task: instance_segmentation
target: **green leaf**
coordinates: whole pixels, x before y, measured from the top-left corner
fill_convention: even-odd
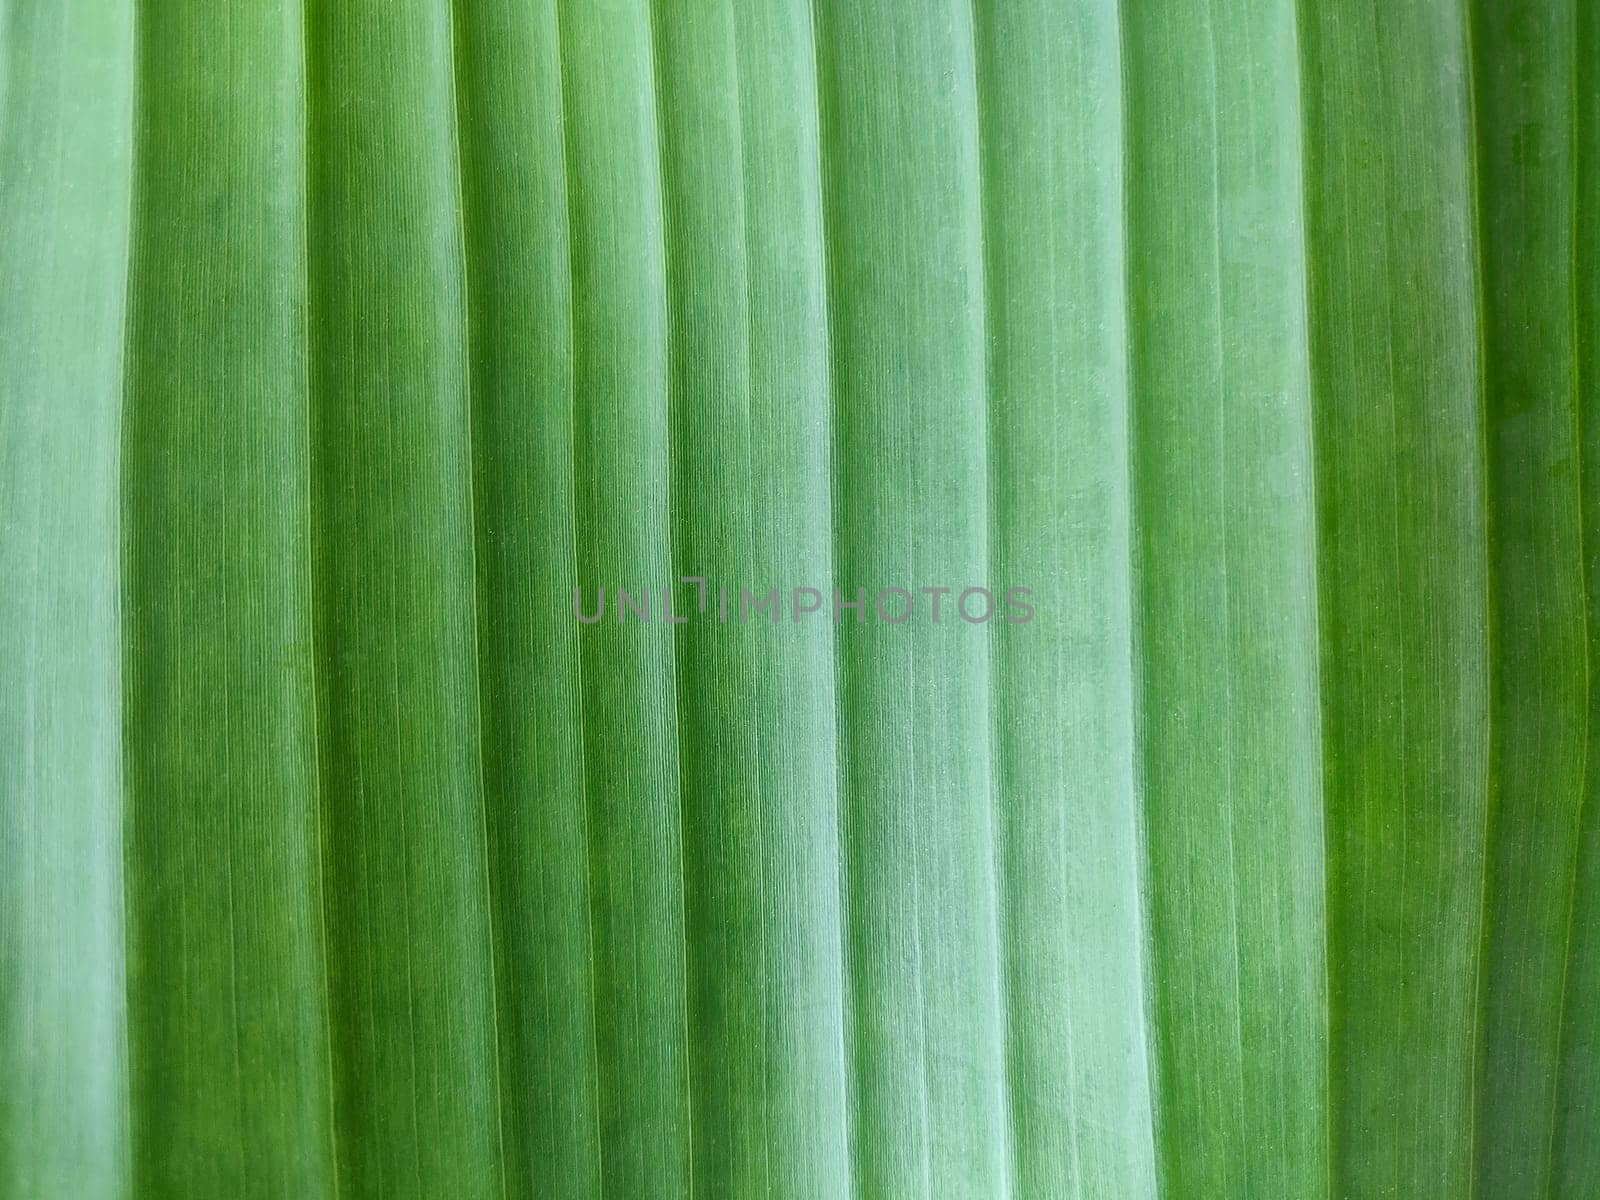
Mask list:
[[[1150,946],[1147,974],[1161,1193],[1182,1196],[1317,1196],[1329,1180],[1329,1011],[1319,674],[1313,427],[1321,396],[1308,371],[1307,287],[1294,12],[1284,5],[1201,5],[1177,17],[1146,5],[1129,10],[1124,35],[1130,169],[1126,193],[1130,307],[1139,749]]]
[[[123,6],[10,4],[0,12],[0,573],[0,1073],[0,1188],[23,1197],[114,1196],[124,1191],[126,1106],[123,804],[120,779],[122,697],[118,498],[123,319],[130,177],[131,13]]]
[[[943,1197],[1578,1200],[1600,1185],[1600,835],[1590,667],[1600,652],[1596,385],[1600,15],[1579,0],[1174,0],[931,0],[923,5],[825,0],[234,0],[8,0],[0,10],[0,1074],[0,1195],[28,1200],[188,1197]]]
[[[1459,5],[1412,5],[1354,13],[1328,9],[1303,28],[1309,302],[1315,426],[1327,898],[1330,1137],[1335,1186],[1355,1195],[1474,1196],[1484,969],[1482,965],[1492,789],[1490,498],[1484,463],[1486,395],[1481,348],[1469,18]]]

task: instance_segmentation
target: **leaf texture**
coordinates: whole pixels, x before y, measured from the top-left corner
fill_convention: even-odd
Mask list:
[[[1600,1189],[1600,821],[1594,791],[1596,177],[1600,16],[1579,1],[933,0],[923,6],[814,0],[243,0],[208,9],[161,0],[0,0],[0,1071],[0,1194],[10,1197],[1155,1198],[1576,1200]]]
[[[0,1094],[0,1187],[24,1196],[120,1195],[128,1169],[123,819],[121,613],[119,598],[121,380],[131,161],[132,13],[125,4],[8,5],[0,16],[0,257],[0,579],[0,922],[0,1067],[11,1082]]]
[[[1472,104],[1467,13],[1447,4],[1318,11],[1303,27],[1309,282],[1318,497],[1330,1000],[1334,1184],[1355,1195],[1473,1195],[1491,784],[1489,526]]]
[[[1284,6],[1218,4],[1171,15],[1146,6],[1130,11],[1124,37],[1129,107],[1129,271],[1140,755],[1152,963],[1149,977],[1162,1191],[1176,1195],[1312,1195],[1327,1178],[1327,1019],[1315,551],[1294,13]]]

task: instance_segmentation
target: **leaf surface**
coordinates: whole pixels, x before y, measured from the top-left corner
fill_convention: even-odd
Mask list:
[[[1595,221],[1598,17],[1583,3],[1005,0],[897,5],[814,0],[244,1],[208,11],[166,0],[9,0],[0,10],[0,1000],[0,1193],[22,1197],[1067,1197],[1568,1200],[1600,1187],[1600,824],[1594,791]]]

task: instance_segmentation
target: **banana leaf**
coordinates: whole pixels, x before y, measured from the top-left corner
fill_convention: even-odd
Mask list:
[[[1582,1200],[1600,1195],[1600,609],[1600,7],[1567,0],[0,0],[0,1196],[12,1200],[364,1199]]]

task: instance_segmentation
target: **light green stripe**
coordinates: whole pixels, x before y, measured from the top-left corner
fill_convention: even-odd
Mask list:
[[[993,528],[989,574],[995,588],[1031,587],[1032,621],[993,626],[993,694],[1009,1081],[1017,1193],[1024,1196],[1150,1197],[1156,1188],[1143,1004],[1137,794],[1134,779],[1126,296],[1124,282],[1122,71],[1118,6],[1102,0],[1073,3],[977,4],[991,391],[989,482]]]
[[[687,1197],[693,1172],[681,807],[694,797],[680,794],[677,695],[672,630],[658,619],[659,590],[672,574],[666,294],[655,62],[646,0],[606,5],[562,0],[560,16],[573,291],[578,578],[591,601],[605,588],[608,617],[580,633],[588,854],[593,934],[603,1182],[607,1197]],[[655,622],[619,624],[613,602],[619,587],[638,600],[648,589]]]
[[[1178,1196],[1313,1197],[1328,1190],[1321,771],[1311,425],[1308,385],[1295,14],[1291,4],[1216,0],[1174,13],[1136,5],[1127,10],[1128,183],[1139,669],[1139,747],[1150,906],[1150,992],[1163,1192]]]
[[[881,588],[949,587],[939,624],[923,610],[901,626],[845,617],[838,627],[842,832],[854,1158],[858,1193],[867,1196],[1006,1196],[1010,1177],[991,773],[988,634],[955,614],[958,592],[988,582],[989,538],[984,280],[975,53],[970,9],[963,2],[904,8],[825,3],[818,9],[833,367],[835,584],[850,601],[864,588],[869,605]]]
[[[0,1073],[0,1192],[26,1200],[72,1195],[97,1200],[127,1195],[122,893],[118,486],[133,74],[132,6],[111,2],[17,0],[0,7]]]

